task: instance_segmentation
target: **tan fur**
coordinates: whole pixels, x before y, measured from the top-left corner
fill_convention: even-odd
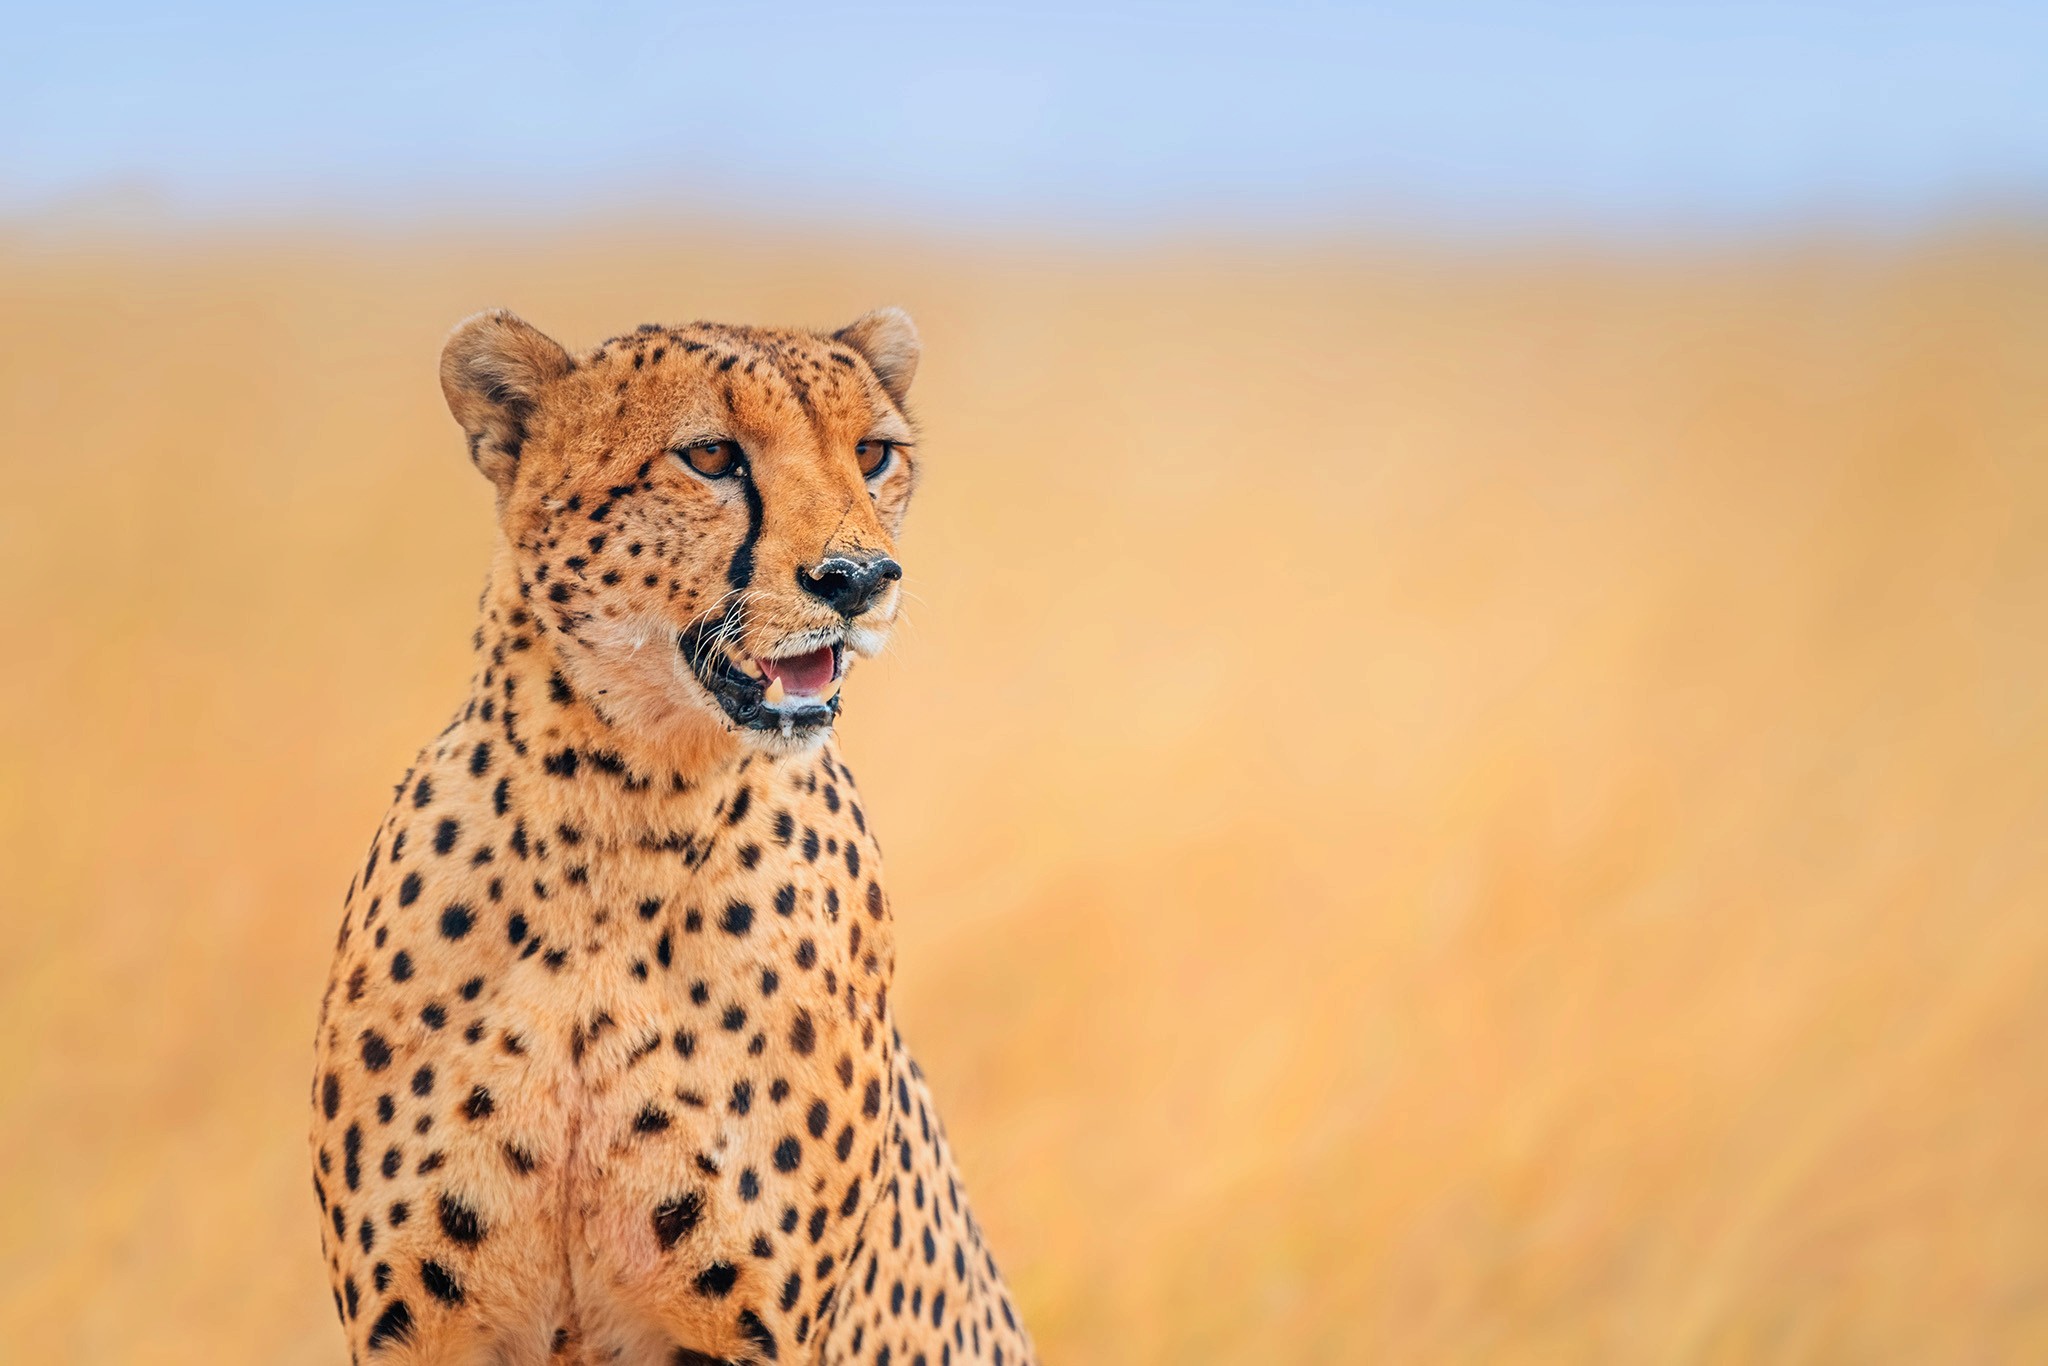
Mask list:
[[[324,1242],[353,1361],[403,1363],[1031,1361],[1031,1348],[968,1208],[927,1091],[892,1025],[893,922],[869,818],[831,740],[737,730],[681,659],[677,635],[701,621],[728,621],[731,641],[763,657],[802,633],[842,628],[849,651],[878,650],[898,605],[894,588],[849,621],[800,587],[799,573],[831,554],[890,554],[918,473],[914,448],[864,480],[852,452],[863,438],[915,439],[902,403],[917,364],[917,333],[900,310],[881,310],[832,335],[704,325],[642,329],[576,358],[510,313],[482,314],[457,328],[442,359],[443,391],[497,497],[501,534],[484,596],[471,698],[408,773],[350,891],[318,1034],[312,1136]],[[756,528],[740,481],[699,479],[668,452],[711,435],[739,441],[761,509]]]

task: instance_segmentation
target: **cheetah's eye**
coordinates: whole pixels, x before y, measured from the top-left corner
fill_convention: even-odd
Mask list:
[[[670,452],[698,474],[708,479],[721,479],[739,472],[744,466],[743,453],[737,442],[726,440],[699,442]]]
[[[856,458],[864,479],[872,479],[884,473],[891,465],[899,443],[881,439],[872,438],[856,444]]]

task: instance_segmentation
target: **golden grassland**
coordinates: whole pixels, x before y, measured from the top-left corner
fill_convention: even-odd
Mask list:
[[[302,1139],[312,1025],[346,882],[400,772],[461,696],[490,510],[433,380],[444,329],[477,307],[506,303],[576,345],[657,317],[833,324],[881,301],[910,306],[928,342],[917,390],[930,472],[905,545],[914,605],[894,652],[852,683],[843,744],[883,833],[901,925],[899,1011],[939,1095],[993,1240],[1050,1361],[1989,1361],[2048,1360],[2048,243],[2024,233],[1621,255],[1204,244],[1173,250],[582,232],[333,239],[279,232],[148,247],[0,240],[0,905],[0,1353],[20,1362],[338,1363]]]

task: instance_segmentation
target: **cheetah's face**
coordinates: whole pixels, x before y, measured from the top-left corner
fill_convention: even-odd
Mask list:
[[[880,310],[831,335],[698,324],[671,329],[646,327],[577,358],[508,312],[481,314],[458,327],[442,356],[442,384],[478,465],[495,483],[504,541],[530,621],[558,658],[560,682],[616,722],[656,730],[714,721],[759,746],[785,752],[818,743],[834,723],[847,664],[884,646],[902,598],[895,542],[916,478],[915,435],[902,404],[919,355],[915,328],[900,310]]]

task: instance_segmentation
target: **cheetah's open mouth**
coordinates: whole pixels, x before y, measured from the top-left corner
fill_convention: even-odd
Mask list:
[[[734,723],[750,729],[781,732],[785,737],[831,726],[838,713],[844,664],[843,643],[837,638],[814,633],[788,643],[800,647],[766,657],[738,653],[709,639],[718,623],[704,623],[678,633],[675,643],[694,674]]]

